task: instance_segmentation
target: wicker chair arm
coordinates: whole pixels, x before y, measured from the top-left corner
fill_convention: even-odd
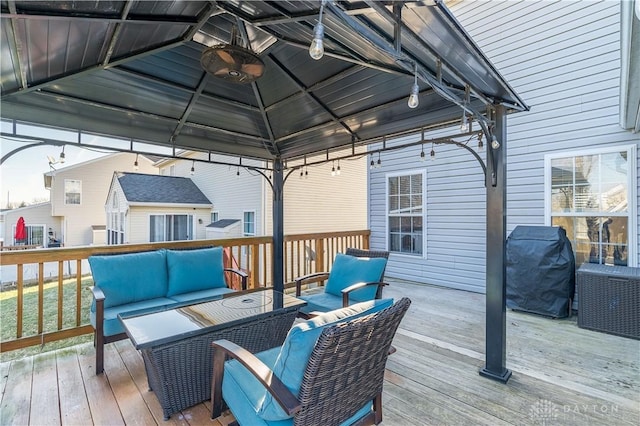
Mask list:
[[[302,406],[296,397],[265,364],[247,350],[232,342],[224,339],[212,342],[213,352],[213,381],[212,404],[215,412],[217,402],[213,400],[221,397],[222,378],[226,356],[237,360],[251,373],[257,378],[280,405],[288,415],[294,415],[300,411]],[[221,400],[219,404],[221,406]]]
[[[343,303],[343,307],[349,306],[349,294],[354,291],[365,287],[374,286],[378,287],[376,294],[376,298],[380,298],[378,296],[381,292],[382,287],[389,284],[382,282],[362,282],[351,285],[342,290]]]
[[[223,271],[225,272],[229,272],[234,273],[240,277],[241,279],[241,286],[242,290],[246,290],[247,289],[248,279],[248,274],[241,270],[233,268],[224,268]]]
[[[315,282],[325,280],[329,277],[329,272],[316,272],[318,273],[313,273],[299,277],[295,279],[296,292],[296,296],[301,296],[301,286],[306,282]]]
[[[92,286],[91,289],[93,296],[96,301],[96,302],[101,301],[103,301],[106,297],[102,289],[96,286]]]

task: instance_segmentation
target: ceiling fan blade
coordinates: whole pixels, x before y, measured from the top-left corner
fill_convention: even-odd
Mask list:
[[[242,71],[247,74],[251,75],[257,78],[261,76],[264,70],[264,66],[261,64],[243,64],[242,67]]]
[[[228,75],[230,71],[230,68],[222,68],[217,70],[212,74],[217,75]]]
[[[216,52],[220,58],[224,61],[229,64],[235,64],[235,60],[232,55],[225,51],[220,49],[219,48]]]

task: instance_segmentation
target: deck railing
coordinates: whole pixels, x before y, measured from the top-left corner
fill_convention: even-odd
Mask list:
[[[87,260],[92,255],[148,251],[162,248],[181,249],[214,246],[222,246],[230,252],[234,263],[249,274],[249,286],[253,288],[271,286],[273,239],[267,236],[224,239],[117,245],[25,250],[1,252],[0,265],[4,268],[15,266],[15,287],[9,298],[6,287],[0,299],[0,308],[3,320],[0,353],[90,333],[94,330],[89,324],[90,288],[93,282]],[[315,272],[329,270],[336,253],[345,251],[347,247],[369,249],[369,230],[326,233],[302,234],[285,236],[284,259],[284,270],[285,284],[293,281],[296,277]],[[25,278],[25,267],[38,268],[33,279]],[[45,269],[52,270],[51,279],[45,279]],[[7,312],[15,312],[15,323],[6,323],[14,317]],[[45,296],[45,291],[55,293],[55,296]],[[51,306],[51,300],[55,300],[55,306]]]

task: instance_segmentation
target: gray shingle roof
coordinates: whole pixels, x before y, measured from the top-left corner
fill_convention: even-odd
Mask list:
[[[240,221],[240,219],[222,219],[205,226],[208,228],[224,228]]]
[[[118,173],[118,179],[128,202],[135,202],[161,203],[174,204],[203,204],[208,205],[213,204],[194,183],[190,178],[143,174],[137,173]]]

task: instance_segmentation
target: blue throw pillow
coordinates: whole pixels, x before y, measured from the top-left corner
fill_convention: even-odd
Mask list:
[[[295,325],[289,332],[273,368],[273,372],[287,387],[294,395],[298,395],[307,363],[317,341],[324,328],[335,324],[378,312],[393,305],[393,299],[379,299],[355,304],[345,308],[328,312],[317,316],[307,321]],[[265,420],[283,420],[290,418],[273,398],[269,392],[265,390],[265,396],[258,410],[258,415]]]
[[[104,308],[166,296],[167,289],[166,250],[162,249],[154,251],[114,255],[98,255],[90,256],[88,260],[90,265],[94,282],[105,294]]]
[[[387,263],[387,258],[362,258],[338,253],[335,259],[324,292],[338,296],[342,296],[341,290],[354,284],[362,282],[378,282],[381,278]],[[370,287],[355,291],[349,297],[356,301],[374,300],[377,287],[371,285]]]
[[[226,287],[223,268],[223,247],[215,247],[211,248],[190,250],[167,250],[168,280],[168,289],[167,296],[169,296],[214,288]]]

